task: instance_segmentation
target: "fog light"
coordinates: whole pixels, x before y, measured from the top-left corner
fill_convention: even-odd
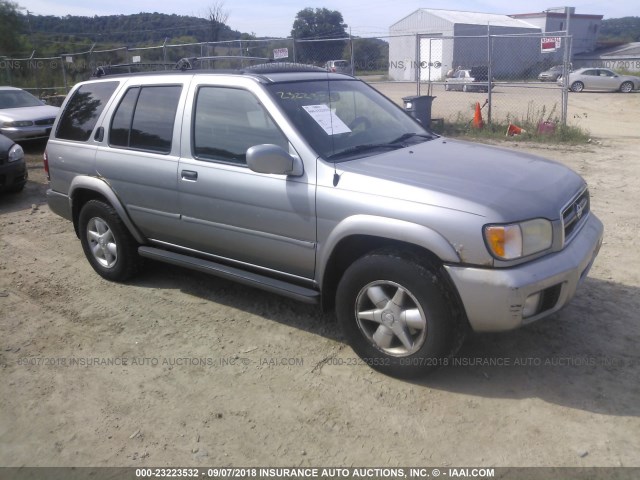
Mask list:
[[[523,318],[527,318],[533,316],[538,312],[541,298],[541,291],[531,295],[526,299],[523,307],[522,314]]]

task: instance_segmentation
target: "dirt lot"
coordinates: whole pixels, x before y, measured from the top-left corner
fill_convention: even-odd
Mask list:
[[[7,466],[205,466],[339,466],[640,466],[640,274],[639,247],[640,163],[638,125],[640,94],[572,94],[570,114],[594,135],[592,144],[575,147],[514,146],[563,162],[581,173],[591,185],[592,207],[605,224],[605,243],[594,268],[571,305],[559,314],[517,332],[472,336],[458,356],[468,365],[445,368],[424,381],[408,382],[385,377],[354,361],[355,354],[344,344],[333,315],[322,315],[318,309],[215,278],[155,263],[128,284],[108,283],[92,271],[68,222],[51,213],[45,203],[46,183],[37,145],[29,148],[30,181],[24,193],[0,196],[0,465]],[[486,359],[505,359],[509,366],[484,366]]]

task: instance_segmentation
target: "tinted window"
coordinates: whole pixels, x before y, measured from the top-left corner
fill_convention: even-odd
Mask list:
[[[128,147],[129,145],[129,136],[134,109],[138,96],[139,90],[138,86],[127,91],[116,111],[112,120],[109,140],[110,145]]]
[[[176,111],[181,91],[181,86],[159,86],[157,87],[143,87],[140,92],[134,115],[130,139],[130,147],[166,153],[170,152]]]
[[[211,87],[202,87],[198,92],[194,117],[193,140],[194,157],[206,160],[215,160],[242,164],[246,163],[246,150],[253,146],[263,144],[276,144],[288,151],[288,141],[259,102],[250,92],[238,89]]]
[[[87,141],[96,124],[98,118],[102,112],[106,104],[118,85],[118,82],[101,82],[84,85],[77,90],[66,106],[59,123],[56,134],[56,138],[79,141]]]
[[[133,88],[127,91],[116,111],[112,120],[109,140],[111,145],[163,153],[169,153],[171,149],[173,130],[178,103],[182,86],[146,86]]]

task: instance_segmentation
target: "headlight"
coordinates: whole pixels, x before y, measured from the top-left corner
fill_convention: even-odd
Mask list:
[[[484,227],[484,236],[490,253],[495,257],[501,260],[511,260],[527,256],[550,248],[552,244],[552,227],[551,222],[545,219],[536,219],[518,223],[503,225],[488,225]]]
[[[31,126],[33,125],[33,121],[8,121],[10,122],[5,122],[3,123],[3,127],[24,127]]]
[[[20,160],[24,158],[24,152],[21,146],[17,144],[14,144],[10,149],[8,153],[8,162],[12,162]]]

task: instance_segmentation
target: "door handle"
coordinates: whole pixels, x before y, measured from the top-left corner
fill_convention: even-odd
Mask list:
[[[181,173],[181,177],[183,180],[190,181],[194,182],[197,181],[198,174],[196,171],[186,170],[182,170]]]

